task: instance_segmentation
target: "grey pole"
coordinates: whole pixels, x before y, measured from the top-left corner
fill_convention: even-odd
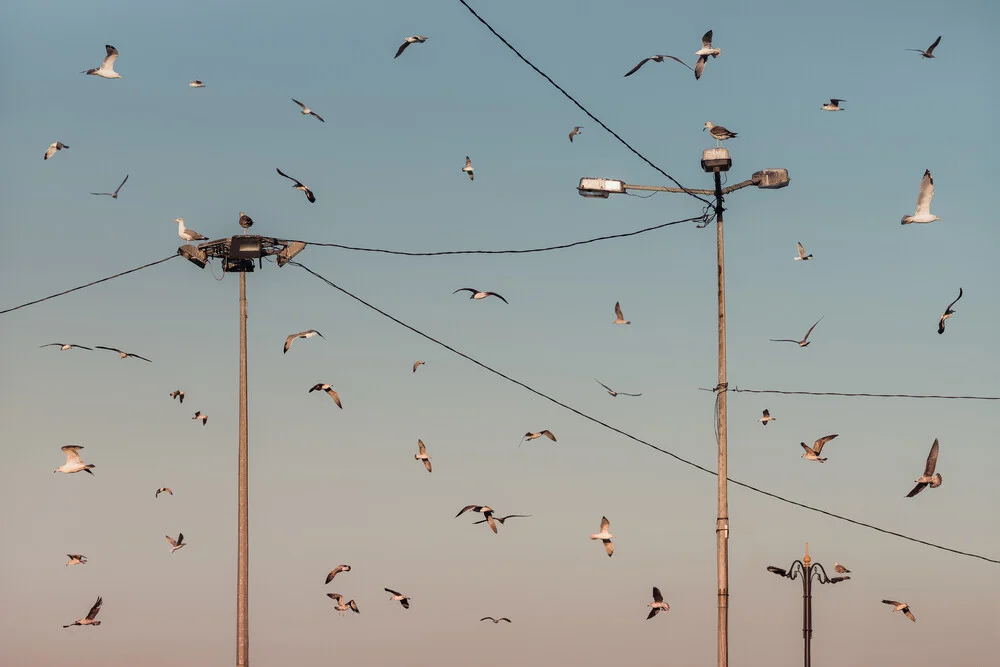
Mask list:
[[[718,314],[718,385],[717,390],[718,412],[718,510],[716,531],[717,535],[718,593],[718,667],[728,667],[728,539],[729,527],[728,520],[727,439],[727,392],[725,294],[724,249],[722,190],[720,171],[715,171],[715,183],[717,238]]]
[[[237,591],[237,667],[247,667],[249,663],[248,608],[248,439],[247,390],[247,329],[246,272],[240,272],[240,305],[239,402],[238,509],[238,568]]]
[[[811,599],[812,567],[808,553],[808,542],[806,548],[806,554],[803,562],[804,566],[803,587],[803,627],[804,649],[804,667],[810,667],[811,661],[811,636],[812,632],[811,611]]]

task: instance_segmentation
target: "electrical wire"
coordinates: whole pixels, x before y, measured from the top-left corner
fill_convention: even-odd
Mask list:
[[[497,38],[520,59],[546,80],[589,117],[597,123],[633,153],[655,170],[684,190],[689,195],[708,205],[709,201],[692,192],[642,154],[592,113],[544,72],[525,57],[484,19],[464,0],[458,1]]]
[[[823,396],[859,397],[882,398],[936,399],[969,400],[1000,400],[1000,397],[980,396],[946,395],[889,394],[869,393],[827,392],[801,391],[746,389],[735,387],[728,390],[734,392],[768,394]],[[717,391],[714,389],[698,388],[705,391]]]
[[[589,415],[489,366],[445,343],[396,318],[387,312],[368,302],[336,284],[308,267],[296,261],[291,261],[287,263],[299,267],[343,294],[416,334],[462,357],[483,369],[508,381],[585,419],[663,454],[667,455],[682,463],[717,477],[717,472],[680,456]],[[889,535],[944,551],[977,559],[992,563],[1000,564],[1000,560],[944,546],[909,536],[789,499],[740,481],[726,477],[729,482],[740,487],[801,508],[820,513],[833,518]]]

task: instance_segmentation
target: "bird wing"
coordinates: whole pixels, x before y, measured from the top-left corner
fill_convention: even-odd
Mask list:
[[[320,115],[316,113],[311,111],[310,114],[312,115],[322,122],[326,122],[325,121]]]
[[[409,608],[409,598],[404,597],[400,602],[402,606],[405,610]]]
[[[469,291],[473,293],[473,294],[478,293],[478,290],[477,290],[473,288],[459,288],[453,292],[453,294],[457,293],[461,291]]]
[[[624,320],[624,317],[622,311],[620,307],[620,302],[616,302],[614,310],[617,318],[620,319]]]
[[[800,442],[801,447],[808,453],[818,454],[817,453],[817,452],[803,442]]]
[[[908,606],[902,610],[905,616],[914,622],[916,621],[915,617],[911,611],[910,610]]]
[[[652,590],[652,595],[655,602],[662,602],[663,600],[662,594],[658,588],[654,586]]]
[[[293,98],[291,98],[294,103],[295,103],[299,106],[304,110],[308,109],[307,108],[306,105],[299,101]]]
[[[685,66],[690,70],[695,71],[688,64],[679,58],[671,55],[658,55],[657,57],[661,59],[668,58],[673,60]]]
[[[513,623],[512,622],[509,618],[503,617],[502,617],[497,621],[505,621],[509,623]]]
[[[456,518],[465,512],[470,510],[474,511],[478,511],[483,507],[476,505],[466,505],[457,515],[456,513]]]
[[[410,44],[412,42],[408,41],[404,41],[400,47],[398,49],[394,57],[394,59],[399,57],[403,52]]]
[[[498,520],[502,523],[508,519],[511,518],[526,518],[532,516],[530,515],[523,515],[511,514],[513,515],[509,515],[502,517],[503,518],[498,517]]]
[[[698,60],[694,69],[696,80],[700,79],[701,76],[705,68],[707,61],[707,56],[703,55],[699,56]]]
[[[846,100],[837,98],[831,98],[831,103],[835,105],[839,105],[840,102],[846,102]]]
[[[801,243],[797,241],[797,248],[799,257],[805,257],[805,250]]]
[[[927,457],[924,472],[924,476],[930,476],[934,474],[939,451],[939,444],[936,438]]]
[[[326,389],[326,391],[331,397],[337,406],[341,409],[343,409],[341,401],[337,392],[332,388]]]
[[[486,294],[489,296],[494,296],[498,298],[506,303],[508,303],[506,299],[501,295],[497,293],[493,292],[487,292]]]
[[[152,363],[151,360],[140,355],[132,353],[126,353],[127,358],[128,357],[132,357],[146,361]]]
[[[283,349],[283,353],[287,353],[290,347],[294,340],[302,335],[301,333],[297,333],[286,336],[286,340]]]
[[[882,603],[891,605],[895,606],[900,604],[900,602],[886,599],[882,599]]]
[[[945,312],[948,313],[961,297],[962,299],[963,291],[961,287],[960,288],[960,292],[957,298],[952,302],[947,307]]]
[[[540,434],[544,435],[550,439],[554,442],[558,441],[557,440],[553,433],[551,431],[547,430],[542,430]]]
[[[613,390],[609,387],[606,385],[595,379],[598,383],[600,385],[608,391],[611,392],[615,391]]]
[[[602,520],[600,526],[600,532],[604,533],[608,531],[610,523],[606,516],[602,516]]]
[[[420,454],[425,455],[426,455],[426,448],[422,440],[418,439],[418,445]]]
[[[116,189],[114,193],[116,195],[127,181],[129,177],[128,173],[121,183]]]
[[[114,351],[120,354],[123,354],[123,351],[117,348],[102,346],[95,346],[96,349],[103,349],[107,350]]]
[[[834,434],[825,436],[815,441],[814,447],[813,449],[818,456],[822,450],[824,445],[831,440],[837,437],[840,434]]]
[[[338,604],[342,603],[342,595],[338,593],[328,593],[327,596],[332,599],[335,599],[338,603]],[[328,582],[329,584],[329,578],[328,580],[327,584]]]
[[[355,601],[353,599],[348,602],[348,607],[349,605],[350,609],[356,613],[360,613]]]
[[[57,346],[61,347],[65,344],[61,343],[51,343],[39,346],[40,348],[48,346]]]
[[[932,44],[926,51],[926,52],[929,56],[939,44],[941,40],[941,36],[938,36],[937,38]]]
[[[642,395],[641,393],[636,393],[616,392],[620,395],[634,397],[638,397]]]
[[[102,69],[106,69],[113,68],[114,63],[120,54],[117,49],[111,45],[106,45],[106,56],[102,63]]]
[[[629,71],[623,77],[627,77],[633,74],[637,71],[647,62],[652,58],[648,57],[643,59]]]
[[[480,622],[487,620],[493,621],[495,623],[498,621],[492,617],[488,616],[480,619]]]
[[[929,214],[931,202],[934,192],[934,184],[932,176],[929,170],[925,170],[925,173],[922,179],[919,193],[917,201],[917,208],[916,215]]]
[[[315,203],[316,198],[313,192],[307,187],[303,186],[305,195],[307,199],[310,203]]]
[[[420,365],[424,363],[424,362],[417,360],[419,361],[414,362],[413,367],[413,372],[415,373],[417,369]]]
[[[703,35],[702,40],[703,48],[712,48],[713,30],[709,30]]]
[[[769,417],[770,415],[769,411],[768,409],[764,409],[762,413],[762,416],[765,417]]]
[[[808,340],[808,338],[812,331],[815,327],[823,318],[822,316],[817,322],[812,325],[807,332],[802,340],[804,341]]]
[[[646,618],[646,620],[648,620],[652,618],[659,612],[659,608],[652,608]]]
[[[296,186],[302,186],[301,182],[294,178],[286,174],[279,169],[281,168],[276,168],[277,173],[282,176],[286,178],[295,182]]]
[[[772,342],[792,342],[797,344],[801,341],[799,341],[791,339],[768,339]]]
[[[423,459],[423,463],[428,472],[431,473],[432,471],[432,464],[429,458],[427,459]]]
[[[105,192],[101,193],[95,192],[91,192],[90,194],[99,196],[104,195],[110,196],[114,196],[114,193],[109,193]]]
[[[176,547],[179,541],[180,540],[176,541],[168,535],[169,536],[165,536],[165,539],[169,542],[171,546]]]
[[[92,620],[96,617],[100,610],[102,606],[103,602],[103,597],[99,596],[87,615],[86,618],[88,620]]]
[[[391,593],[392,595],[397,596],[402,596],[402,594],[398,592],[391,589],[385,588],[384,590]]]
[[[81,458],[77,450],[82,449],[82,446],[72,445],[67,445],[60,448],[65,453],[67,460],[67,464],[73,463],[82,464]]]
[[[922,482],[918,482],[915,486],[906,496],[908,498],[913,497],[921,492],[928,484]]]
[[[471,160],[469,156],[466,156],[466,160],[465,167],[467,169],[471,169],[472,165]]]

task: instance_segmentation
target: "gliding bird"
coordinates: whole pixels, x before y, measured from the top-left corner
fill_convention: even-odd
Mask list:
[[[582,126],[575,126],[568,136],[571,143],[573,142],[573,136],[581,134],[580,130]]]
[[[94,620],[102,607],[103,599],[99,596],[94,604],[85,618],[80,619],[68,625],[64,625],[63,628],[68,628],[76,625],[87,626],[85,625],[99,626],[102,622],[98,620]]]
[[[460,170],[467,174],[470,180],[474,180],[474,168],[472,165],[470,157],[466,155],[466,161],[465,166]]]
[[[472,293],[470,299],[480,300],[494,295],[505,303],[508,303],[506,299],[497,293],[488,291],[480,291],[474,288],[459,288],[452,293],[454,294],[463,291],[468,291]]]
[[[480,618],[480,622],[488,620],[492,621],[494,624],[498,624],[501,621],[505,621],[509,623],[513,623],[510,619],[506,617],[502,617],[497,619],[490,616]]]
[[[651,619],[659,613],[669,611],[670,607],[668,603],[664,602],[662,595],[658,587],[653,587],[652,591],[653,601],[646,605],[652,608],[645,620]]]
[[[480,512],[485,516],[484,520],[495,533],[497,533],[496,523],[494,521],[493,516],[494,510],[488,506],[467,505],[457,514],[455,518],[467,511]],[[482,523],[482,521],[478,521],[477,523]]]
[[[409,597],[391,589],[385,588],[384,590],[390,593],[392,597],[389,599],[392,601],[399,601],[404,609],[409,609]]]
[[[84,464],[78,452],[84,447],[77,445],[68,445],[60,447],[66,456],[66,462],[61,466],[52,472],[61,472],[66,474],[70,474],[83,471],[93,475],[91,469],[96,466],[92,464]]]
[[[162,487],[158,489],[157,489],[154,496],[154,499],[157,498],[160,493],[166,493],[172,496],[173,494],[172,490],[168,487]]]
[[[939,217],[930,213],[930,207],[934,192],[934,185],[933,178],[930,171],[925,168],[925,173],[922,178],[917,201],[917,208],[914,215],[904,215],[901,219],[901,224],[922,223],[930,223],[940,219]]]
[[[68,150],[69,146],[57,141],[49,145],[44,155],[44,160],[48,159],[58,151],[64,149],[64,148]]]
[[[613,556],[614,546],[612,540],[615,536],[609,532],[610,523],[606,516],[601,518],[600,533],[591,534],[589,539],[596,540],[602,540],[606,551],[609,557]]]
[[[170,543],[171,547],[171,553],[187,545],[183,540],[183,534],[179,532],[178,538],[175,540],[169,536],[165,536],[166,540]]]
[[[75,344],[53,343],[42,345],[41,344],[40,348],[50,346],[56,346],[60,347],[60,351],[65,351],[74,348],[78,348],[88,350],[92,350],[92,348],[87,347],[80,345]]]
[[[633,74],[641,68],[646,62],[651,61],[661,63],[668,58],[673,60],[685,66],[690,70],[695,71],[683,61],[675,56],[658,54],[651,57],[644,58],[628,72],[622,76],[627,77]],[[696,78],[699,76],[696,73]]]
[[[407,37],[402,44],[398,49],[394,57],[394,59],[399,57],[407,47],[411,44],[418,43],[422,43],[426,41],[428,37],[420,35],[412,35],[414,36]]]
[[[114,71],[114,64],[119,55],[118,49],[111,45],[106,45],[106,56],[99,68],[94,68],[83,71],[82,73],[99,76],[108,79],[121,79],[121,75]]]
[[[612,389],[606,385],[595,379],[612,397],[616,397],[620,395],[626,396],[637,397],[643,394],[628,393],[624,392],[619,392]]]
[[[523,436],[518,446],[526,440],[533,440],[543,436],[547,437],[554,442],[558,441],[551,431],[546,429],[539,432],[528,432]]]
[[[125,184],[129,177],[128,173],[123,180],[113,193],[109,193],[105,192],[103,193],[91,192],[90,194],[99,196],[104,195],[110,196],[114,199],[118,199],[118,194],[123,185]]]
[[[761,417],[758,421],[762,423],[763,426],[765,426],[771,421],[777,419],[771,416],[768,409],[764,409]]]
[[[312,190],[296,179],[286,174],[279,169],[275,168],[278,174],[294,182],[294,189],[298,190],[303,192],[310,203],[315,203],[316,198]]]
[[[938,488],[942,483],[942,477],[939,473],[935,473],[936,464],[939,451],[939,444],[936,438],[926,459],[924,472],[918,480],[915,480],[916,486],[907,494],[907,498],[912,497],[916,495],[929,485],[932,488]]]
[[[802,340],[784,339],[768,339],[772,342],[791,342],[795,343],[801,347],[805,347],[809,345],[808,338],[815,326],[823,319],[822,315],[818,321],[811,326],[805,335]]]
[[[316,336],[323,337],[321,333],[313,329],[312,329],[289,335],[286,338],[283,349],[283,354],[287,352],[296,338],[305,338],[307,339]]]
[[[893,612],[900,611],[908,618],[912,621],[916,622],[915,616],[911,612],[907,603],[894,601],[885,599],[881,600],[885,604],[891,605],[894,607]]]
[[[414,455],[415,460],[420,460],[429,473],[432,472],[432,465],[430,459],[431,458],[427,453],[426,448],[422,440],[418,439],[418,443],[419,453]]]
[[[343,601],[343,596],[338,593],[328,593],[327,596],[337,601],[337,604],[334,609],[339,612],[342,617],[346,611],[350,610],[356,613],[360,613],[355,601],[352,599],[345,604]]]
[[[297,105],[301,107],[301,115],[312,115],[322,122],[325,122],[321,116],[310,109],[306,105],[299,101],[291,98]]]
[[[813,258],[813,254],[806,254],[804,248],[800,242],[797,242],[797,256],[792,259],[796,260],[800,260],[805,261],[809,260]]]
[[[203,426],[207,425],[207,421],[208,417],[207,415],[200,412],[201,411],[196,411],[195,415],[192,418],[192,420],[201,420]]]
[[[814,446],[810,447],[803,442],[800,443],[802,447],[805,451],[802,457],[808,460],[817,461],[821,463],[825,462],[828,459],[820,457],[821,452],[825,444],[839,435],[840,434],[834,434],[825,436],[815,441]]]
[[[66,554],[71,560],[66,563],[66,566],[82,564],[87,564],[87,557],[81,554]]]
[[[934,49],[938,46],[941,40],[940,34],[933,43],[926,50],[918,49],[904,49],[906,50],[919,52],[922,58],[936,58],[933,54]]]
[[[173,399],[179,399],[179,401],[182,405],[185,395],[185,392],[179,389],[170,393],[169,396]]]
[[[123,360],[129,357],[132,357],[146,361],[152,363],[149,359],[133,353],[128,353],[121,350],[117,348],[102,346],[95,346],[96,349],[103,349],[119,353],[121,359]]]
[[[960,292],[957,298],[949,304],[944,313],[939,320],[938,333],[943,334],[945,330],[945,321],[951,317],[956,311],[953,311],[952,308],[962,296],[963,292],[960,286]]]
[[[350,565],[341,564],[332,570],[330,572],[326,577],[325,584],[329,584],[335,577],[338,573],[343,572],[350,572],[352,568]]]
[[[821,106],[821,110],[834,112],[839,111],[846,110],[838,105],[842,102],[844,102],[847,100],[835,98],[830,98],[830,102],[825,104]]]
[[[620,306],[620,302],[616,302],[614,310],[615,310],[616,319],[612,324],[621,325],[628,325],[631,323],[629,320],[625,320]]]
[[[706,65],[709,56],[716,58],[721,54],[721,50],[712,46],[713,31],[710,30],[702,36],[702,48],[695,52],[694,55],[698,55],[699,59],[696,63],[694,71],[696,79],[700,79]]]
[[[309,393],[320,390],[325,391],[333,400],[338,407],[342,409],[342,404],[338,394],[332,387],[330,384],[324,383],[316,383],[309,391]]]

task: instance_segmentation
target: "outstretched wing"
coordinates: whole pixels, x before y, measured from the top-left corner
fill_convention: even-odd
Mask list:
[[[602,516],[602,520],[600,526],[600,532],[604,533],[609,530],[610,523],[606,516]]]
[[[106,45],[106,56],[102,64],[102,68],[105,69],[111,68],[119,55],[118,49],[111,45]]]
[[[107,350],[114,351],[120,354],[124,354],[125,353],[121,350],[117,348],[102,346],[95,346],[96,349],[103,349]]]
[[[962,296],[963,295],[963,291],[961,287],[960,288],[960,292],[957,298],[952,302],[947,307],[945,312],[947,313],[952,310],[952,308]]]
[[[825,436],[815,441],[813,449],[818,456],[820,454],[825,444],[836,437],[840,434],[833,434],[831,435]]]
[[[627,77],[633,74],[637,71],[647,62],[652,58],[648,57],[643,59],[629,71],[623,77]]]
[[[823,318],[822,316],[815,324],[811,326],[805,335],[803,339],[803,342],[807,340],[812,331],[820,322]]]
[[[932,44],[926,51],[928,55],[932,54],[934,50],[939,44],[941,40],[941,36],[938,36],[937,38]]]
[[[614,310],[615,310],[616,317],[619,319],[624,320],[624,317],[622,311],[620,307],[620,302],[616,302]]]
[[[709,30],[703,35],[702,40],[703,48],[712,48],[713,30]]]
[[[661,593],[658,587],[653,587],[652,592],[653,598],[655,602],[662,602],[663,598]]]
[[[66,454],[67,464],[75,463],[76,464],[82,464],[82,460],[77,450],[82,449],[82,446],[72,445],[67,445],[60,448]]]
[[[934,192],[934,182],[930,171],[925,169],[925,173],[921,181],[917,202],[917,208],[916,215],[929,214],[931,202]]]
[[[927,457],[924,472],[924,476],[930,476],[934,474],[939,451],[939,443],[936,438]]]
[[[103,597],[99,596],[87,615],[86,618],[88,620],[92,620],[96,617],[100,610],[102,606],[103,602]]]
[[[280,168],[276,168],[277,173],[282,176],[288,179],[294,181],[297,186],[301,186],[303,184],[297,180],[281,171]]]
[[[505,298],[501,295],[497,293],[493,292],[487,292],[487,295],[495,296],[509,305],[509,304]]]
[[[394,59],[399,57],[403,52],[410,44],[412,42],[406,41],[404,41],[400,47],[398,49],[394,57]]]
[[[397,596],[401,596],[402,594],[398,592],[391,589],[385,588],[384,590],[391,593],[392,595]]]

